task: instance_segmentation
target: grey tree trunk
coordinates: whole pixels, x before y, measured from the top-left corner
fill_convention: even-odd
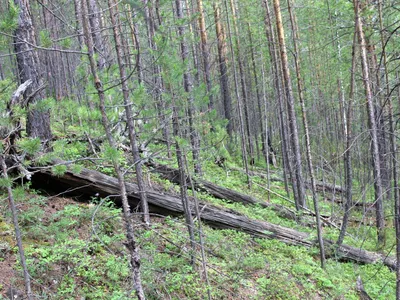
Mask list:
[[[93,39],[95,52],[96,52],[98,56],[97,61],[97,65],[100,71],[101,70],[109,65],[108,56],[106,52],[106,47],[105,40],[102,35],[102,22],[101,20],[102,16],[96,0],[89,0],[88,9],[90,26],[91,30],[91,34]],[[80,0],[83,1],[85,0]]]
[[[125,221],[127,241],[126,245],[130,254],[130,258],[132,277],[132,288],[135,290],[138,300],[144,300],[145,298],[141,281],[139,247],[137,245],[131,218],[130,206],[128,201],[126,188],[124,179],[118,160],[114,159],[113,162],[113,167],[118,179],[118,187],[120,196],[122,201],[124,221]],[[83,29],[88,50],[88,55],[91,72],[94,78],[94,84],[99,98],[101,115],[102,117],[102,122],[110,148],[116,148],[114,140],[111,133],[109,121],[106,113],[105,100],[105,95],[101,81],[99,77],[96,62],[94,58],[94,45],[92,35],[91,37],[88,16],[88,2],[91,0],[82,0],[82,11]]]
[[[350,92],[348,105],[347,110],[347,123],[345,135],[346,141],[346,147],[344,157],[345,178],[346,186],[346,200],[344,208],[344,213],[340,233],[338,238],[337,245],[340,246],[343,242],[346,233],[348,222],[350,215],[350,210],[352,206],[352,198],[353,178],[352,174],[351,153],[352,142],[353,142],[351,125],[352,119],[352,104],[354,97],[355,82],[356,60],[356,51],[357,31],[355,30],[354,34],[352,50],[352,62],[350,84]]]
[[[44,86],[42,70],[37,51],[35,48],[36,43],[35,30],[32,19],[29,0],[13,0],[19,9],[18,26],[15,32],[14,47],[16,54],[18,68],[19,74],[19,78],[22,83],[32,79],[32,83],[25,93],[26,98],[25,101],[29,107],[30,104],[34,104],[45,98],[45,94],[43,90]],[[39,138],[43,142],[49,141],[52,137],[50,125],[50,114],[49,110],[43,110],[29,109],[27,123],[27,133],[30,137]]]
[[[251,184],[251,179],[249,173],[249,168],[247,152],[246,145],[245,122],[243,116],[242,104],[242,100],[240,96],[238,78],[235,61],[235,52],[233,48],[232,34],[229,16],[227,14],[227,23],[230,45],[231,55],[233,75],[234,75],[235,90],[237,101],[238,112],[239,122],[239,127],[241,142],[242,157],[243,165],[245,169],[247,178],[248,187],[251,188],[252,182]],[[223,0],[225,5],[225,9],[227,12],[229,11],[227,3],[228,0]]]
[[[307,163],[308,165],[310,179],[311,183],[311,188],[313,201],[316,220],[317,228],[318,241],[320,250],[320,254],[321,266],[324,270],[326,264],[325,259],[325,254],[322,233],[322,228],[319,209],[318,201],[318,197],[316,191],[316,185],[313,166],[310,142],[310,138],[307,119],[306,110],[304,101],[303,84],[300,69],[300,54],[298,45],[299,37],[297,28],[296,19],[293,11],[292,6],[291,0],[288,0],[288,8],[291,22],[293,42],[295,54],[295,65],[298,88],[299,99],[301,107],[302,117],[305,134]]]
[[[393,193],[394,203],[394,222],[396,237],[400,236],[400,203],[398,177],[397,146],[395,131],[395,124],[393,116],[393,106],[389,83],[389,77],[387,65],[387,57],[385,49],[385,40],[383,35],[384,31],[383,23],[382,10],[382,0],[379,0],[378,7],[379,16],[380,32],[381,44],[382,50],[383,64],[385,77],[385,97],[388,103],[389,125],[390,145],[392,164]],[[400,239],[398,238],[396,240],[396,256],[397,260],[396,265],[396,299],[400,299]],[[400,88],[399,90],[399,100],[400,98]]]
[[[383,193],[381,173],[381,167],[379,151],[377,128],[373,98],[370,82],[368,59],[366,44],[362,21],[360,17],[360,5],[357,0],[353,0],[357,30],[360,46],[362,71],[367,105],[368,119],[371,141],[372,144],[371,151],[373,161],[374,177],[375,200],[376,218],[377,227],[378,247],[382,247],[385,243],[385,225],[383,205]]]
[[[274,0],[274,6],[276,22],[277,26],[278,38],[281,60],[284,88],[286,97],[289,123],[291,147],[294,155],[294,160],[293,173],[296,180],[295,184],[297,193],[294,193],[296,198],[297,209],[300,209],[306,205],[305,200],[305,193],[304,182],[302,172],[302,163],[299,140],[296,116],[294,104],[294,100],[290,75],[287,53],[286,49],[285,38],[280,7],[280,0]]]
[[[226,129],[232,143],[233,133],[232,105],[232,100],[229,85],[229,81],[227,65],[227,52],[226,39],[224,30],[223,26],[221,22],[220,11],[218,4],[215,1],[213,5],[214,12],[214,16],[216,32],[217,39],[219,67],[220,75],[220,85],[221,95],[223,99],[224,115],[227,122]]]
[[[18,211],[14,201],[13,193],[11,188],[11,184],[7,186],[7,191],[9,203],[10,210],[11,210],[14,228],[18,249],[21,265],[23,270],[25,285],[26,294],[28,300],[33,300],[34,298],[32,291],[31,286],[30,276],[28,270],[22,242],[22,237],[18,222]],[[8,181],[7,168],[4,157],[1,153],[0,158],[0,164],[4,179]]]
[[[276,42],[274,31],[272,25],[270,8],[267,0],[263,0],[265,11],[265,15],[264,20],[265,26],[266,36],[268,43],[268,49],[271,63],[271,67],[274,84],[274,89],[278,104],[279,110],[280,133],[281,139],[281,145],[282,159],[285,190],[289,197],[288,176],[289,176],[292,182],[293,192],[296,193],[295,182],[295,178],[290,174],[292,174],[289,157],[288,135],[287,131],[286,122],[285,123],[286,117],[285,112],[283,108],[283,98],[281,86],[280,75],[279,61],[276,50]]]
[[[195,115],[194,101],[192,93],[193,86],[190,72],[187,65],[183,76],[184,86],[185,91],[188,96],[188,118],[189,122],[190,138],[192,149],[192,153],[194,165],[194,170],[195,174],[201,175],[202,171],[201,169],[200,154],[200,140],[199,135],[194,125],[194,113]],[[178,34],[181,40],[180,46],[181,50],[181,56],[184,64],[187,64],[188,57],[188,53],[187,44],[185,38],[185,29],[183,25],[178,25]],[[175,0],[176,9],[176,13],[178,20],[182,21],[184,17],[183,11],[182,0]]]
[[[208,94],[209,102],[208,106],[210,110],[214,109],[214,100],[212,92],[212,80],[210,68],[209,49],[208,50],[207,34],[202,0],[197,0],[197,7],[199,15],[198,19],[200,34],[201,43],[200,43],[203,61],[204,73],[207,90]]]
[[[165,140],[167,147],[167,153],[169,158],[173,157],[171,153],[170,128],[170,123],[165,114],[166,108],[166,104],[162,94],[163,90],[162,70],[160,65],[157,64],[155,54],[152,54],[151,58],[152,64],[152,75],[154,87],[154,91],[155,105],[157,109],[158,115],[162,123],[162,127],[163,137]],[[153,52],[157,52],[158,48],[155,40],[154,41],[157,25],[157,23],[153,16],[151,12],[150,4],[148,0],[143,0],[144,10],[144,16],[147,28],[147,37],[149,46]]]
[[[127,82],[127,74],[125,64],[122,58],[123,54],[120,33],[117,23],[119,23],[118,10],[118,3],[112,0],[108,0],[109,8],[111,22],[113,26],[113,30],[118,64],[119,68],[121,84],[124,102],[124,106],[126,115],[129,134],[129,139],[136,172],[136,176],[141,200],[141,208],[143,215],[143,220],[146,224],[150,224],[149,210],[147,201],[146,186],[143,177],[142,167],[135,127],[134,124],[132,106],[132,101],[129,94],[129,88]]]

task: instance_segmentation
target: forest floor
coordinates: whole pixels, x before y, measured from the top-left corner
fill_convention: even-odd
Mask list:
[[[355,283],[359,275],[362,279],[367,293],[374,299],[394,299],[395,274],[380,263],[363,265],[329,259],[326,270],[320,269],[317,248],[309,249],[297,246],[290,246],[275,240],[260,239],[234,230],[216,230],[203,224],[209,286],[205,280],[198,248],[195,254],[197,259],[194,269],[190,264],[190,245],[184,219],[180,217],[153,215],[150,229],[140,226],[139,215],[135,215],[137,238],[141,249],[142,277],[147,299],[206,299],[208,289],[213,299],[360,299]],[[93,197],[89,202],[78,202],[73,199],[49,195],[44,191],[16,187],[13,192],[19,208],[19,220],[22,230],[25,249],[34,291],[39,299],[132,299],[125,247],[123,243],[125,238],[120,209],[110,201]],[[0,210],[0,300],[11,286],[23,291],[22,271],[17,262],[17,248],[14,239],[13,228],[5,195],[1,195]],[[223,169],[208,163],[205,168],[205,178],[228,188],[234,189],[264,200],[268,199],[265,179],[254,176],[252,190],[247,189],[244,173],[230,169]],[[254,219],[259,219],[316,235],[315,229],[277,215],[273,210],[259,206],[247,206],[214,198],[204,193],[198,192],[196,197],[213,205],[228,208]],[[371,236],[374,232],[373,226],[362,226],[358,223],[350,227],[346,243],[375,251]],[[149,171],[148,175],[153,186],[162,187],[166,192],[178,194],[180,188]],[[269,195],[270,202],[291,206],[284,197],[285,193],[282,182],[271,182],[270,189],[283,196]],[[330,214],[334,223],[340,219],[340,206],[331,202],[322,202],[322,214]],[[335,239],[338,231],[334,228],[324,227],[324,236]]]

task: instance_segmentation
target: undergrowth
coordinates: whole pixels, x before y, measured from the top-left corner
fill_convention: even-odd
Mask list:
[[[197,247],[195,267],[190,265],[190,245],[183,218],[164,217],[153,215],[151,227],[145,228],[140,225],[139,216],[135,216],[135,229],[141,253],[141,273],[147,299],[206,299],[208,290],[214,299],[359,299],[355,288],[357,276],[361,276],[366,290],[373,299],[394,299],[395,283],[395,274],[380,264],[358,265],[328,259],[326,270],[320,268],[317,248],[309,249],[287,245],[279,241],[255,238],[243,233],[231,230],[215,230],[203,224],[208,277],[210,285],[206,283],[200,259],[200,251]],[[19,211],[19,219],[22,229],[27,260],[35,294],[44,299],[129,299],[134,297],[130,276],[121,211],[107,199],[93,198],[90,203],[78,203],[68,199],[42,195],[27,186],[13,189]],[[283,218],[271,209],[226,202],[198,192],[197,197],[206,203],[234,210],[251,218],[261,220],[307,232],[315,235],[315,228],[302,226],[295,221]],[[248,190],[245,176],[238,171],[215,167],[205,163],[206,177],[225,186],[250,195],[264,201],[268,200],[268,192],[263,187],[265,180],[255,177],[252,191]],[[0,229],[4,234],[0,235],[0,262],[17,255],[17,248],[13,238],[11,218],[7,208],[6,195],[1,195]],[[373,250],[374,227],[351,226],[345,243]],[[293,208],[286,198],[283,182],[273,182],[270,187],[276,194],[269,194],[269,202]],[[178,187],[151,174],[154,184],[162,185],[169,192],[179,192]],[[12,284],[23,289],[22,273],[18,263],[15,263]],[[324,227],[324,236],[333,239],[337,238],[337,228]],[[323,214],[328,214],[332,209],[329,203],[322,205]],[[0,293],[4,294],[7,287],[0,282]],[[65,153],[73,159],[75,152]],[[389,239],[388,244],[395,242]]]

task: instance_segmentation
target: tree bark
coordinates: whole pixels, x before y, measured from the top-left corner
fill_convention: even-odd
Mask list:
[[[353,178],[352,173],[351,155],[352,151],[352,140],[353,142],[351,125],[352,121],[352,104],[354,97],[355,82],[356,60],[356,49],[357,31],[355,30],[353,39],[352,52],[352,61],[350,85],[350,90],[349,101],[347,109],[347,123],[345,135],[346,143],[346,147],[344,157],[345,176],[346,188],[346,200],[344,208],[344,213],[342,221],[341,230],[338,239],[337,244],[340,246],[343,242],[347,228],[348,222],[350,215],[350,210],[353,204],[352,197]]]
[[[235,63],[235,52],[233,46],[232,38],[232,34],[229,16],[227,14],[227,23],[230,45],[231,55],[233,75],[234,75],[235,90],[237,101],[238,112],[239,122],[239,129],[241,141],[242,159],[244,168],[246,172],[248,187],[251,188],[251,180],[249,175],[249,167],[247,153],[246,144],[245,123],[243,117],[242,104],[242,100],[240,96],[239,88],[238,79]],[[229,0],[223,0],[225,5],[226,12],[229,12],[227,2]]]
[[[178,34],[181,40],[180,44],[182,61],[185,65],[185,69],[183,77],[184,85],[184,89],[188,96],[188,114],[190,135],[190,139],[192,148],[192,152],[194,167],[194,173],[200,176],[202,172],[201,168],[200,155],[200,138],[198,133],[194,125],[194,113],[195,115],[194,101],[192,93],[193,86],[190,72],[187,65],[188,56],[188,52],[185,37],[185,29],[183,25],[178,25]],[[182,21],[184,17],[183,13],[182,0],[175,0],[176,9],[176,13],[178,20]]]
[[[203,8],[203,4],[202,0],[197,0],[198,19],[200,34],[200,39],[201,43],[200,43],[203,61],[204,74],[209,101],[208,109],[210,110],[214,109],[214,99],[212,91],[212,80],[210,68],[210,60],[207,38],[207,34],[205,21]]]
[[[29,109],[29,104],[34,104],[40,102],[45,96],[44,89],[43,75],[41,71],[41,67],[38,54],[36,49],[33,49],[36,45],[35,29],[33,25],[29,0],[14,0],[14,3],[19,7],[18,26],[15,32],[14,47],[16,54],[18,68],[19,74],[19,78],[22,83],[32,79],[32,83],[25,93],[25,101]],[[50,114],[49,110],[40,110],[30,108],[28,112],[27,127],[27,135],[33,138],[39,138],[43,142],[49,141],[52,137],[50,125]]]
[[[313,167],[311,150],[309,130],[308,129],[308,124],[305,105],[304,101],[303,86],[303,82],[301,77],[300,66],[300,53],[298,47],[299,34],[298,33],[296,21],[292,6],[291,0],[288,0],[288,8],[291,22],[292,30],[293,42],[295,54],[295,65],[298,88],[299,99],[301,107],[302,117],[305,134],[306,148],[306,152],[308,168],[311,184],[311,188],[313,201],[317,227],[317,231],[320,253],[321,266],[324,270],[326,264],[325,261],[325,253],[324,249],[322,233],[322,229],[318,204],[318,197],[316,191],[316,184]]]
[[[165,113],[167,110],[166,104],[162,94],[163,92],[163,88],[162,71],[161,67],[156,60],[156,56],[158,49],[155,39],[156,29],[157,28],[155,18],[152,17],[151,8],[148,0],[143,0],[144,9],[143,7],[144,14],[147,30],[147,36],[148,44],[152,51],[151,58],[152,72],[152,76],[154,87],[154,92],[155,106],[157,110],[158,116],[162,123],[162,127],[163,137],[165,139],[167,147],[167,153],[169,158],[172,158],[171,150],[170,123]]]
[[[268,48],[271,64],[272,74],[274,83],[274,87],[275,95],[277,99],[279,110],[279,117],[281,142],[281,146],[284,181],[285,187],[285,191],[289,197],[288,176],[292,182],[292,186],[294,194],[296,194],[295,179],[292,173],[289,157],[289,153],[288,136],[286,124],[286,116],[283,107],[283,97],[281,87],[279,61],[276,50],[276,42],[274,31],[271,20],[271,14],[268,2],[268,0],[263,0],[263,4],[265,9],[265,15],[264,19],[266,36],[268,43]]]
[[[8,183],[7,186],[7,191],[9,203],[10,210],[11,210],[16,239],[18,247],[18,250],[20,258],[20,262],[23,270],[25,285],[26,294],[28,300],[33,300],[34,298],[31,287],[31,283],[24,252],[24,248],[22,242],[22,237],[18,222],[18,212],[14,200],[12,189],[11,187],[12,183]],[[4,155],[2,153],[0,156],[0,162],[3,178],[8,181],[9,179],[7,172],[7,167],[5,161]]]
[[[232,143],[233,133],[232,104],[232,100],[229,85],[229,81],[227,65],[227,52],[226,39],[224,29],[222,23],[221,24],[220,8],[216,1],[213,4],[215,25],[216,31],[218,51],[219,66],[220,74],[220,87],[221,95],[223,99],[224,115],[227,122],[226,129],[230,139]]]
[[[283,75],[284,79],[285,89],[287,100],[287,106],[289,119],[289,123],[291,132],[291,143],[293,152],[295,157],[295,161],[294,172],[296,179],[297,194],[297,198],[295,199],[299,209],[306,206],[305,199],[305,193],[303,177],[302,172],[302,167],[299,141],[298,132],[295,109],[294,104],[294,99],[292,89],[286,48],[284,31],[283,26],[279,0],[274,0],[274,6],[277,28],[282,67]]]
[[[232,13],[232,17],[235,36],[235,45],[236,51],[231,44],[232,56],[232,60],[234,60],[234,53],[236,52],[236,57],[237,63],[238,61],[239,72],[241,91],[241,101],[238,93],[238,103],[241,103],[244,108],[244,120],[245,122],[244,127],[246,131],[247,138],[246,138],[248,145],[248,154],[250,158],[250,164],[254,164],[254,148],[252,134],[250,128],[251,128],[250,119],[250,106],[248,94],[248,90],[246,82],[246,76],[244,68],[243,57],[240,44],[240,38],[236,14],[236,9],[234,0],[230,0],[230,5]],[[229,29],[230,39],[232,44],[232,33]],[[226,4],[227,0],[224,0]],[[229,19],[228,21],[228,27],[229,25]],[[238,86],[235,87],[238,89]]]
[[[387,57],[385,49],[385,43],[383,34],[384,32],[382,12],[382,0],[379,0],[378,3],[379,20],[380,28],[380,34],[382,51],[383,63],[385,78],[385,98],[388,104],[389,126],[390,144],[392,167],[393,188],[394,208],[394,222],[396,237],[396,256],[397,260],[396,271],[396,299],[400,299],[400,239],[397,237],[400,237],[400,204],[398,168],[397,155],[397,147],[395,127],[396,123],[394,122],[393,113],[393,106],[389,83],[389,77],[387,65]]]
[[[127,76],[125,64],[122,58],[123,54],[120,34],[121,34],[117,25],[120,22],[118,16],[118,3],[114,1],[110,0],[108,2],[111,22],[113,26],[113,30],[118,64],[119,68],[121,84],[124,102],[124,106],[126,115],[128,128],[130,145],[135,167],[137,181],[140,192],[141,200],[141,209],[143,213],[143,220],[146,224],[150,224],[150,220],[146,192],[146,186],[143,177],[142,167],[135,127],[133,117],[132,105],[129,93],[129,88],[127,82]]]
[[[360,46],[363,81],[365,90],[367,106],[370,134],[372,146],[371,151],[373,163],[374,175],[375,203],[377,228],[378,247],[382,247],[385,243],[385,225],[383,203],[383,193],[381,173],[381,168],[379,150],[377,128],[372,92],[370,84],[370,79],[366,43],[364,34],[362,21],[360,17],[360,4],[358,0],[353,0],[357,30]]]
[[[144,300],[145,298],[144,292],[141,281],[139,247],[137,245],[131,218],[130,206],[128,201],[126,187],[123,175],[119,163],[117,159],[113,159],[113,164],[114,170],[117,175],[117,189],[121,199],[123,208],[123,213],[126,229],[127,247],[130,254],[130,258],[132,277],[132,288],[135,290],[138,300]],[[111,133],[109,122],[106,112],[105,101],[105,95],[101,81],[99,77],[96,63],[94,57],[94,45],[92,35],[91,37],[88,16],[88,12],[89,0],[82,0],[81,4],[83,24],[83,29],[88,50],[88,56],[91,72],[94,78],[94,82],[93,82],[99,98],[102,122],[108,142],[110,147],[116,149],[115,143]]]

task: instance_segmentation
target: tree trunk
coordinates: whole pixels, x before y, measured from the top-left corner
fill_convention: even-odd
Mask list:
[[[25,283],[25,287],[28,300],[32,300],[34,299],[31,287],[30,275],[29,275],[25,257],[24,250],[22,242],[22,237],[18,222],[18,211],[14,201],[13,193],[11,188],[12,182],[7,185],[7,191],[9,203],[10,210],[11,210],[14,227],[16,240],[17,242],[18,250],[20,258],[20,261],[23,271]],[[3,154],[0,154],[0,166],[3,174],[2,178],[3,177],[7,182],[9,179],[7,172],[7,168]]]
[[[246,144],[245,123],[243,117],[242,105],[242,101],[239,93],[239,89],[238,78],[235,63],[235,58],[232,39],[232,33],[231,29],[229,16],[227,14],[227,22],[228,30],[230,45],[232,64],[233,74],[234,76],[235,90],[237,101],[239,120],[239,127],[241,142],[242,157],[243,165],[246,171],[248,187],[251,188],[251,180],[249,174],[249,167],[247,153]],[[228,12],[227,0],[223,0],[224,2],[226,11]]]
[[[239,32],[236,15],[236,9],[235,5],[234,0],[230,0],[230,8],[231,6],[233,24],[235,36],[235,45],[236,51],[234,51],[233,45],[231,45],[232,55],[236,52],[236,59],[238,62],[240,80],[242,101],[238,100],[239,103],[241,103],[244,108],[244,119],[245,123],[244,126],[246,130],[247,136],[246,140],[248,144],[248,154],[250,158],[250,164],[254,164],[254,148],[251,130],[250,117],[250,106],[247,87],[243,60],[243,56],[241,52],[240,39]],[[230,40],[232,44],[232,34],[229,29]],[[238,94],[238,99],[241,97]],[[224,0],[226,4],[227,0]],[[234,58],[232,56],[232,61]]]
[[[383,34],[384,32],[382,12],[382,0],[379,0],[378,5],[379,14],[380,34],[382,51],[383,63],[385,78],[385,97],[387,101],[388,105],[389,125],[390,145],[392,164],[393,191],[394,203],[394,222],[396,237],[399,237],[400,237],[400,199],[399,194],[397,152],[397,145],[395,128],[395,124],[393,116],[393,108],[392,99],[390,91],[388,70],[387,65],[387,57],[385,49],[385,42]],[[396,271],[396,299],[400,299],[400,239],[396,238],[396,256],[397,260]]]
[[[325,253],[324,249],[322,233],[322,229],[318,204],[318,199],[316,191],[316,185],[313,166],[310,142],[310,138],[304,100],[303,87],[303,82],[301,77],[300,66],[300,53],[298,47],[299,36],[295,16],[292,7],[291,0],[288,0],[288,8],[291,22],[293,42],[295,54],[295,65],[298,88],[299,98],[301,108],[303,124],[305,133],[306,149],[307,162],[308,166],[310,179],[311,183],[311,188],[315,213],[316,218],[318,241],[319,243],[320,253],[321,266],[324,270],[325,266]]]
[[[345,176],[346,188],[346,200],[344,208],[344,213],[342,221],[341,230],[338,238],[337,245],[341,245],[343,242],[347,228],[348,222],[350,215],[350,210],[353,204],[352,197],[352,190],[353,186],[352,181],[353,181],[351,160],[352,146],[352,142],[353,142],[351,125],[352,121],[352,103],[354,99],[355,82],[356,60],[356,53],[357,30],[355,30],[353,39],[352,52],[352,62],[350,84],[350,92],[348,105],[347,110],[347,123],[345,135],[346,143],[346,147],[344,157]]]
[[[15,5],[19,8],[18,26],[15,32],[14,45],[17,61],[20,81],[23,83],[32,79],[32,83],[25,94],[25,103],[30,104],[35,104],[45,98],[43,78],[37,50],[34,48],[36,44],[35,29],[33,25],[29,0],[14,0]],[[33,138],[39,138],[43,142],[49,141],[52,137],[50,125],[50,113],[48,109],[43,110],[29,109],[27,123],[27,135]]]
[[[221,22],[220,11],[219,5],[215,1],[213,4],[215,24],[217,40],[220,77],[220,85],[221,95],[223,99],[224,115],[227,122],[226,129],[230,139],[232,143],[233,133],[232,104],[232,100],[230,92],[229,83],[228,71],[227,66],[227,50],[225,33]]]
[[[214,99],[212,91],[212,80],[211,76],[210,67],[209,51],[207,43],[207,34],[205,21],[203,8],[203,4],[202,0],[197,0],[198,18],[199,27],[200,33],[200,39],[201,43],[200,43],[203,61],[204,73],[209,102],[208,108],[210,110],[214,109]]]
[[[187,65],[188,61],[188,53],[187,46],[185,38],[185,29],[183,25],[178,25],[178,34],[181,40],[180,44],[182,61],[185,65],[185,69],[183,77],[184,85],[184,89],[188,96],[188,116],[189,122],[190,138],[192,149],[192,155],[194,166],[194,173],[200,176],[202,172],[201,168],[200,155],[200,138],[198,133],[194,125],[194,113],[195,115],[194,101],[192,93],[193,86],[191,76],[189,69]],[[176,16],[181,23],[184,17],[183,13],[182,0],[175,0],[176,10]]]
[[[304,183],[302,173],[301,159],[300,148],[297,125],[295,109],[294,104],[294,100],[291,83],[287,54],[286,49],[285,39],[279,0],[274,0],[274,7],[277,27],[282,67],[285,89],[287,100],[287,106],[289,119],[289,123],[291,132],[291,143],[295,161],[294,172],[296,179],[297,195],[296,202],[299,209],[306,206],[305,199],[305,194]]]
[[[288,138],[287,128],[285,124],[286,116],[283,107],[283,96],[281,91],[280,76],[279,60],[276,51],[275,43],[276,44],[274,31],[272,26],[270,9],[269,7],[268,0],[263,0],[265,11],[265,15],[264,20],[265,26],[266,36],[268,43],[268,48],[271,64],[272,73],[274,84],[274,89],[276,98],[277,98],[279,110],[279,117],[278,117],[280,124],[281,145],[282,159],[285,190],[289,197],[288,176],[289,176],[292,182],[292,186],[294,194],[296,193],[295,183],[295,179],[292,173],[289,157],[289,153]]]
[[[143,220],[146,224],[150,223],[145,183],[143,177],[142,167],[135,127],[134,125],[133,118],[132,105],[129,93],[129,88],[126,80],[127,76],[125,65],[122,58],[123,53],[122,49],[120,33],[117,26],[119,22],[118,11],[118,3],[114,1],[110,0],[108,2],[111,22],[113,27],[114,38],[118,64],[120,73],[120,78],[124,102],[124,106],[126,115],[129,134],[129,139],[136,172],[136,176],[141,198],[141,209],[143,213]]]
[[[108,60],[108,56],[106,50],[105,40],[102,35],[102,30],[101,13],[99,9],[98,5],[95,0],[89,0],[88,13],[89,21],[90,23],[91,33],[94,43],[94,49],[97,56],[97,67],[101,70],[111,64]],[[81,0],[79,1],[85,1]]]
[[[385,225],[383,205],[383,196],[380,159],[379,150],[377,128],[373,98],[370,82],[368,60],[365,37],[364,34],[362,21],[360,17],[360,5],[358,0],[353,0],[357,30],[360,46],[363,81],[365,90],[368,115],[368,120],[372,145],[371,152],[373,161],[374,177],[375,200],[376,218],[377,225],[378,247],[382,247],[385,243]]]
[[[127,244],[126,244],[131,257],[130,258],[132,277],[132,288],[135,290],[138,300],[144,300],[145,298],[141,281],[139,248],[137,244],[132,223],[129,203],[128,201],[126,187],[122,172],[119,164],[118,159],[113,159],[113,166],[118,179],[117,181],[118,190],[117,194],[119,194],[122,202],[124,219],[126,228]],[[102,123],[105,131],[109,146],[115,149],[115,143],[111,133],[109,122],[106,112],[105,101],[105,95],[100,78],[98,76],[97,66],[94,57],[94,45],[92,35],[91,37],[88,16],[88,12],[89,0],[82,0],[82,9],[83,29],[89,54],[88,55],[90,67],[94,80],[94,85],[97,91],[100,103],[100,108],[102,119]]]
[[[157,45],[155,40],[156,28],[156,23],[151,13],[151,9],[148,0],[143,0],[144,10],[144,17],[146,22],[147,28],[147,37],[149,46],[154,54],[151,55],[152,75],[154,87],[154,91],[155,105],[157,110],[158,116],[161,121],[162,125],[163,138],[165,139],[167,147],[167,154],[170,159],[172,157],[171,150],[170,123],[165,113],[167,110],[166,104],[162,94],[163,92],[163,88],[162,71],[161,67],[157,62],[156,55],[158,50]]]
[[[189,201],[187,193],[187,185],[186,166],[183,153],[181,147],[179,143],[179,139],[181,136],[181,130],[179,124],[179,120],[178,109],[173,98],[173,112],[172,121],[174,136],[176,137],[175,144],[176,154],[178,166],[179,181],[184,183],[180,185],[180,195],[183,211],[185,218],[186,225],[188,230],[191,247],[192,252],[190,256],[191,258],[191,265],[194,266],[195,264],[195,257],[194,253],[196,248],[196,245],[194,231],[194,225],[193,218],[191,213]],[[171,96],[174,97],[174,95]]]

